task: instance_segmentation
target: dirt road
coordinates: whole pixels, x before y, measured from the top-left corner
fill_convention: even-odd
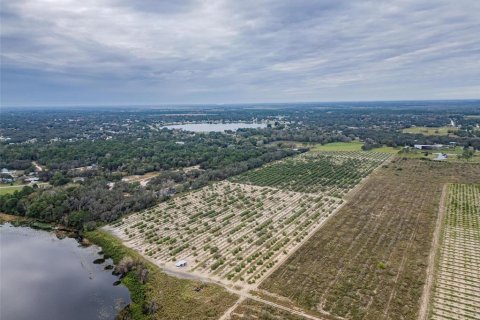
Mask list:
[[[35,167],[36,171],[39,172],[43,171],[43,169],[37,162],[33,161],[32,162],[32,163]]]
[[[424,286],[420,302],[420,309],[419,311],[418,320],[426,320],[428,315],[428,307],[434,280],[435,262],[440,242],[441,231],[446,209],[446,197],[448,190],[448,186],[446,183],[443,187],[442,193],[439,206],[438,215],[434,232],[431,249],[429,256],[426,282]]]

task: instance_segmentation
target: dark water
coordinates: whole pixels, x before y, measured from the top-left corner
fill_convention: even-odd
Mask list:
[[[14,227],[8,224],[0,225],[0,320],[18,320],[29,319],[44,320],[67,319],[113,319],[120,309],[130,302],[130,296],[127,288],[122,285],[116,286],[111,285],[118,279],[111,274],[111,270],[104,270],[105,265],[112,262],[108,260],[103,264],[93,264],[94,260],[102,257],[98,254],[100,248],[95,246],[81,247],[75,239],[67,238],[60,240],[52,233],[24,227]]]

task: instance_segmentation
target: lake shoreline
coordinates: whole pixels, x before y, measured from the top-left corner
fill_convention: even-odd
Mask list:
[[[5,304],[10,307],[2,310],[2,318],[15,315],[15,319],[24,319],[31,318],[32,314],[38,314],[37,319],[51,319],[53,314],[65,314],[72,319],[88,318],[93,319],[114,319],[129,306],[132,294],[126,286],[117,287],[122,282],[115,270],[115,265],[101,247],[94,245],[79,234],[56,227],[49,230],[36,229],[30,225],[36,222],[29,219],[19,219],[15,217],[0,214],[0,225],[2,240],[2,277],[5,281],[2,289],[2,300],[9,299],[11,292],[17,292],[27,301],[31,301],[31,309],[25,309],[14,301],[5,300]],[[59,282],[67,284],[69,294],[65,296],[63,286],[58,286]],[[35,277],[35,281],[28,280],[31,276]],[[22,220],[20,224],[11,224]],[[75,306],[66,309],[66,305]]]

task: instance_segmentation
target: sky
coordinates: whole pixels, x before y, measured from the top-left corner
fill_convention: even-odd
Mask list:
[[[251,0],[233,1],[215,0],[169,0],[7,0],[1,2],[0,18],[1,58],[0,101],[2,106],[135,105],[318,101],[449,99],[480,99],[480,0],[405,0],[399,1],[371,0],[354,1],[332,0],[315,1]]]

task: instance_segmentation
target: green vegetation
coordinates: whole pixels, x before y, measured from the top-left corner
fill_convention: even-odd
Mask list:
[[[15,192],[13,191],[19,191],[24,187],[21,185],[11,185],[13,186],[5,185],[0,185],[0,195],[2,195],[11,194]]]
[[[138,186],[120,182],[115,184],[114,188],[109,188],[106,180],[98,179],[86,184],[72,185],[65,185],[46,189],[27,186],[10,194],[0,195],[0,210],[6,213],[38,219],[48,222],[59,223],[79,229],[85,228],[90,229],[95,228],[98,221],[112,221],[124,214],[151,206],[156,203],[156,197],[152,192],[146,191]]]
[[[112,259],[115,264],[118,264],[122,258],[129,256],[137,259],[144,260],[135,251],[125,247],[124,245],[113,236],[102,231],[85,232],[85,237],[90,241],[101,247],[103,252]],[[146,319],[148,316],[143,314],[142,309],[146,302],[145,289],[146,291],[146,285],[140,283],[139,279],[135,276],[133,272],[130,272],[126,277],[122,279],[123,284],[129,289],[132,301],[129,308],[131,313],[134,317],[134,319]],[[149,267],[153,270],[154,266]]]
[[[233,304],[237,297],[217,285],[201,283],[197,281],[176,278],[166,275],[156,266],[144,259],[135,251],[126,247],[114,236],[104,231],[97,230],[90,232],[85,232],[85,238],[102,247],[103,252],[112,258],[117,265],[125,257],[130,257],[141,262],[148,268],[148,280],[143,285],[135,272],[131,271],[121,281],[129,288],[133,300],[128,312],[136,319],[216,319]],[[145,310],[149,310],[152,305],[156,305],[156,311],[151,314],[145,314]]]
[[[390,156],[390,154],[359,151],[333,152],[328,151],[324,152],[311,152],[298,157],[288,159],[276,162],[258,169],[231,178],[231,181],[243,183],[247,183],[260,186],[267,186],[300,192],[307,192],[311,193],[325,191],[333,187],[337,187],[337,191],[342,193],[344,189],[348,189],[357,184],[362,178],[366,176],[376,167]]]

